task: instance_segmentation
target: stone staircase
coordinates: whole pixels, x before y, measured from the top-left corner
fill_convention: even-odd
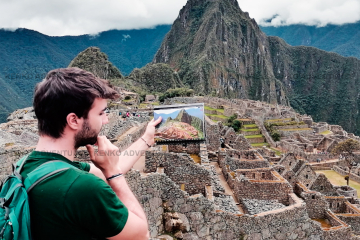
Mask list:
[[[243,134],[249,143],[254,147],[261,147],[265,145],[268,146],[268,143],[266,143],[266,139],[265,138],[262,134],[260,129],[257,125],[254,120],[250,119],[239,119],[243,124],[241,129],[240,130],[241,134]]]

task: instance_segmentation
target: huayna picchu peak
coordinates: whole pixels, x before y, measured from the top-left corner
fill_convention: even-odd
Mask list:
[[[340,124],[347,130],[351,132],[359,133],[360,117],[359,113],[360,101],[358,94],[360,90],[360,60],[352,57],[348,58],[311,47],[292,47],[279,38],[266,36],[260,29],[255,20],[250,18],[248,13],[242,11],[239,7],[237,1],[228,0],[216,1],[210,0],[202,1],[190,0],[181,10],[170,31],[165,38],[153,61],[155,63],[167,63],[178,73],[183,83],[198,92],[208,95],[230,98],[246,98],[291,106],[302,113],[306,113],[314,117],[318,121]]]

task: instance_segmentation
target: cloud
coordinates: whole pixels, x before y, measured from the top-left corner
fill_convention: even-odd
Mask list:
[[[131,29],[150,28],[160,24],[172,24],[177,17],[180,9],[186,4],[187,0],[106,0],[102,1],[98,0],[34,0],[30,1],[26,0],[0,0],[0,28],[10,29],[23,28],[32,29],[51,36],[91,34],[95,37],[97,33],[111,29]],[[293,24],[302,24],[323,26],[329,23],[338,24],[355,22],[360,20],[360,0],[249,0],[238,0],[241,9],[248,12],[260,25],[271,25],[275,26]]]
[[[186,4],[186,0],[106,0],[102,1],[98,0],[79,0],[75,1],[71,0],[34,0],[30,1],[26,0],[0,0],[0,28],[24,28],[33,29],[42,33],[53,36],[92,34],[111,29],[130,29],[149,28],[161,24],[172,24],[178,15],[181,8]]]
[[[238,0],[240,7],[243,11],[249,12],[250,16],[256,20],[258,24],[265,26],[277,26],[295,24],[300,24],[322,26],[329,24],[335,24],[340,25],[346,23],[353,23],[360,20],[360,0],[274,0],[270,1],[266,0],[254,0],[250,1],[246,0]]]

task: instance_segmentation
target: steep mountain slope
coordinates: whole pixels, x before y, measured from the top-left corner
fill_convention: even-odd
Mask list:
[[[339,124],[349,131],[359,134],[360,120],[359,110],[360,106],[360,60],[353,57],[343,57],[335,53],[331,53],[311,47],[291,47],[278,37],[269,37],[272,60],[274,69],[274,73],[277,79],[281,80],[286,87],[286,91],[290,99],[291,105],[300,112],[309,114],[317,121],[325,121],[334,124]]]
[[[248,14],[241,11],[236,0],[213,1],[189,0],[178,16],[156,55],[153,61],[155,63],[167,63],[178,72],[183,82],[198,92],[208,94],[212,93],[224,97],[249,98],[276,103],[288,104],[281,85],[275,78],[272,69],[268,43],[266,35],[262,33],[254,20],[249,18]]]
[[[287,104],[289,99],[295,109],[312,115],[316,121],[326,121],[333,124],[340,124],[348,131],[360,134],[360,117],[359,113],[360,103],[360,60],[353,58],[346,58],[334,53],[327,52],[311,47],[293,47],[285,43],[282,39],[275,37],[267,37],[260,29],[254,20],[249,18],[248,14],[241,11],[236,0],[189,0],[175,21],[170,31],[165,38],[153,61],[167,63],[177,70],[183,82],[200,92],[215,94],[219,96],[234,98],[234,97],[247,98],[275,103]]]
[[[328,25],[323,27],[309,26],[299,24],[286,26],[274,27],[264,27],[260,26],[261,30],[265,32],[269,36],[277,36],[282,38],[289,44],[295,46],[299,45],[316,47],[320,49],[337,53],[343,56],[352,56],[360,59],[360,21],[355,23],[339,25]]]

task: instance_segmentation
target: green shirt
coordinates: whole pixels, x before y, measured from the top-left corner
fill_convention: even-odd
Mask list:
[[[61,160],[74,166],[78,169],[71,168],[67,170],[56,174],[44,180],[32,189],[29,194],[29,199],[31,223],[31,229],[34,240],[73,240],[78,240],[103,239],[114,236],[120,233],[125,226],[128,216],[128,210],[107,183],[89,172],[90,166],[88,163],[71,161],[61,155],[53,153],[33,151],[29,156],[21,174],[26,179],[27,174],[43,163],[53,160]]]

